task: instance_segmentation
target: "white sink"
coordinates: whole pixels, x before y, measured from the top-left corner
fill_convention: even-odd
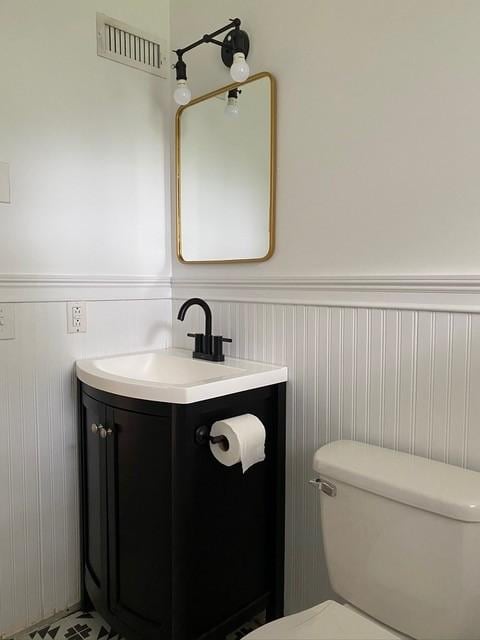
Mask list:
[[[186,404],[287,381],[287,368],[245,360],[226,358],[224,363],[218,363],[193,359],[191,351],[180,349],[168,349],[163,350],[76,361],[77,378],[88,385],[97,389],[125,397],[179,404]]]

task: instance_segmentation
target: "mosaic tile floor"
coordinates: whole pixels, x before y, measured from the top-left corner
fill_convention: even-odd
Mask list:
[[[16,636],[16,640],[123,640],[119,635],[112,631],[109,625],[103,620],[99,614],[94,611],[90,612],[84,612],[78,611],[64,618],[50,624],[31,631],[22,636]],[[247,634],[260,626],[264,623],[264,616],[259,615],[251,621],[227,636],[226,640],[239,640]]]
[[[248,623],[244,625],[232,633],[227,636],[226,640],[238,640],[246,635],[255,629],[265,624],[265,613],[258,616]]]
[[[78,611],[61,619],[31,631],[20,637],[16,636],[16,640],[121,640],[120,636],[112,631],[109,625],[95,612],[84,612]]]

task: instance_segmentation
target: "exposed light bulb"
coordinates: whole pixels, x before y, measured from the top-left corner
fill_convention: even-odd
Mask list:
[[[225,115],[230,118],[234,118],[238,117],[240,112],[238,104],[238,97],[228,96],[227,103],[225,109]]]
[[[191,92],[187,84],[187,80],[181,79],[177,81],[177,87],[174,92],[174,99],[177,104],[181,105],[185,105],[189,103],[191,99]]]
[[[233,62],[230,69],[231,76],[234,81],[239,82],[243,82],[248,79],[250,72],[249,66],[246,61],[244,53],[240,52],[236,52],[233,57]]]

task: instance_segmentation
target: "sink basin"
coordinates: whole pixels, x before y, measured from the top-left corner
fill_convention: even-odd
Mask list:
[[[191,351],[180,349],[161,350],[77,361],[76,368],[78,378],[91,387],[114,394],[132,398],[179,404],[186,404],[287,381],[287,368],[245,360],[226,358],[225,362],[219,363],[193,359]]]

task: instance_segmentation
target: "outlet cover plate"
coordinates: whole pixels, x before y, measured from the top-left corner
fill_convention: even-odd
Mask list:
[[[67,302],[67,333],[85,333],[87,330],[87,325],[86,302]]]

